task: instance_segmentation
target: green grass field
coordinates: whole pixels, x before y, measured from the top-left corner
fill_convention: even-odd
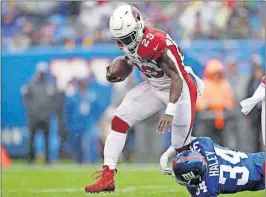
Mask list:
[[[100,197],[102,196],[107,197],[124,197],[128,196],[141,197],[191,197],[186,191],[184,187],[178,185],[173,178],[164,176],[159,170],[156,165],[119,165],[119,171],[116,177],[116,189],[115,193],[110,193],[88,194],[84,192],[84,186],[94,180],[90,177],[94,171],[99,169],[100,165],[95,165],[91,166],[87,165],[79,166],[71,164],[57,164],[49,166],[40,165],[29,166],[22,164],[13,164],[10,168],[2,171],[2,197],[81,197],[95,196]],[[264,190],[259,192],[245,192],[237,194],[221,195],[223,197],[264,197]]]

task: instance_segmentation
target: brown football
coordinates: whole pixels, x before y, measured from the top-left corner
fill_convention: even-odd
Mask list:
[[[133,70],[134,67],[132,62],[124,56],[120,56],[116,58],[111,62],[109,69],[109,73],[110,73],[112,77],[123,77],[125,78],[129,76]]]

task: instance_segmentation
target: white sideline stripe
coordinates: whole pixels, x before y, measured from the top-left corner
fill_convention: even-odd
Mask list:
[[[139,191],[149,191],[149,192],[150,193],[156,193],[159,191],[165,193],[170,192],[174,192],[179,191],[179,189],[166,186],[154,185],[148,185],[146,186],[141,186],[137,187],[135,186],[127,187],[122,189],[118,189],[114,192],[117,193],[122,193]],[[20,189],[12,189],[7,191],[3,190],[2,192],[10,192],[14,193],[21,192],[42,193],[62,193],[69,192],[67,193],[81,192],[85,192],[84,189],[85,188],[55,188],[53,189],[43,189],[37,190],[39,189],[33,189],[25,190],[21,191]],[[151,190],[150,192],[149,190]]]

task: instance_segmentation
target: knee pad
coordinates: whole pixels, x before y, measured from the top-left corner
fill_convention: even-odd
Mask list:
[[[119,118],[120,117],[114,116],[111,123],[111,129],[114,131],[121,133],[126,133],[127,131],[130,127],[128,124],[129,123],[127,123]]]

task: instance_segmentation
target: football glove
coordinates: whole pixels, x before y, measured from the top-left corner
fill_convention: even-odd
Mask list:
[[[172,147],[170,146],[166,152],[161,156],[160,161],[160,169],[163,174],[167,176],[172,176],[173,174],[172,169],[168,167],[168,161],[169,157],[174,157],[176,154],[176,150]]]

